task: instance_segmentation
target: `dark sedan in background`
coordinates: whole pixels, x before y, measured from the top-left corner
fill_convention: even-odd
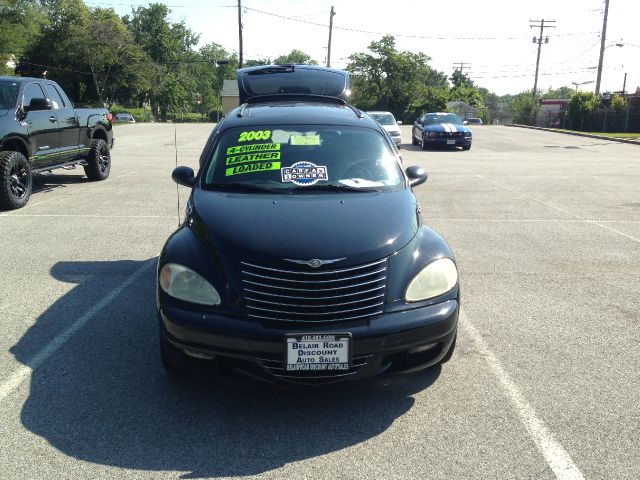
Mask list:
[[[425,150],[430,147],[440,146],[447,147],[462,147],[463,150],[470,150],[472,142],[472,134],[470,129],[463,125],[463,120],[457,115],[453,113],[425,113],[415,121],[412,130],[412,145],[421,145],[422,149]]]

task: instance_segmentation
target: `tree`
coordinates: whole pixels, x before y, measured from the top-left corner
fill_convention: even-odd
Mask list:
[[[564,86],[566,87],[561,87],[557,89],[550,89],[546,92],[541,95],[543,99],[553,98],[560,99],[567,99],[571,98],[575,91],[573,88]]]
[[[400,52],[396,50],[394,37],[386,35],[381,40],[372,42],[369,46],[370,53],[354,53],[349,58],[350,62],[347,68],[352,78],[352,102],[364,110],[383,110],[392,112],[397,118],[405,119],[415,117],[418,109],[427,108],[428,103],[434,101],[438,103],[447,95],[447,80],[445,75],[428,66],[429,57],[422,53]]]
[[[197,93],[193,89],[193,83],[189,81],[190,87],[179,82],[188,80],[187,72],[195,60],[191,48],[199,41],[199,35],[194,34],[183,22],[173,23],[169,22],[168,16],[171,11],[166,5],[156,3],[145,7],[138,7],[132,10],[132,16],[125,16],[123,20],[133,35],[134,39],[151,58],[153,67],[152,71],[153,79],[150,89],[146,93],[149,98],[154,116],[166,121],[168,112],[182,112],[189,98],[195,102]]]
[[[531,124],[531,116],[532,104],[531,91],[525,91],[516,95],[511,98],[511,109],[514,123]]]
[[[46,21],[42,5],[38,2],[31,0],[3,0],[0,3],[0,74],[5,74],[12,73],[6,66],[7,62],[22,54],[25,49],[38,37],[41,27]]]
[[[592,92],[575,92],[568,105],[566,117],[570,128],[577,129],[583,129],[585,125],[585,120],[587,120],[591,114],[595,112],[600,104],[599,98]]]
[[[279,56],[274,60],[273,64],[301,64],[316,65],[319,63],[312,59],[311,56],[297,49],[293,49],[288,55],[283,55]]]

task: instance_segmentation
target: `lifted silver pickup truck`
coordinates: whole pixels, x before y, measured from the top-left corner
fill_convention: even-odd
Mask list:
[[[110,149],[114,146],[111,115],[106,108],[75,108],[61,87],[53,80],[22,77],[0,77],[0,209],[16,209],[25,206],[31,194],[33,174],[48,172],[54,169],[82,166],[88,179],[93,181],[107,179],[111,165]]]

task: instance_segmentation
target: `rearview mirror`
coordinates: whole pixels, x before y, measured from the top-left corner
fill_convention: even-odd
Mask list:
[[[177,184],[188,187],[193,187],[195,183],[195,176],[194,171],[192,168],[184,166],[179,166],[174,169],[172,173],[172,178]]]
[[[427,172],[421,167],[413,165],[409,167],[405,170],[406,174],[410,181],[410,186],[413,187],[417,186],[427,181],[428,176]]]

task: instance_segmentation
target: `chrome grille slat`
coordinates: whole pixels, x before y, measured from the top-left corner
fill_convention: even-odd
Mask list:
[[[382,269],[374,271],[359,275],[348,277],[332,279],[324,280],[296,280],[285,278],[262,275],[251,272],[243,272],[248,275],[249,275],[263,279],[281,281],[285,282],[300,283],[309,284],[328,283],[345,282],[352,279],[368,277],[382,272],[386,271],[386,267]]]
[[[333,291],[337,288],[328,288],[318,289],[320,288],[312,289],[305,289],[288,287],[278,286],[271,284],[260,283],[247,280],[243,280],[244,283],[276,289],[277,289],[306,292],[329,291]],[[380,280],[375,279],[370,281],[369,281],[351,285],[348,286],[348,288],[360,287],[361,286],[370,285],[374,283],[378,283]],[[345,285],[341,288],[347,288]]]
[[[247,305],[248,308],[269,312],[286,314],[305,315],[332,315],[351,312],[364,310],[383,305],[384,303],[383,301],[373,305],[352,309],[340,310],[329,312],[321,312],[317,313],[311,312],[294,312],[263,308],[252,305]]]
[[[262,303],[300,308],[317,308],[317,305],[310,304],[306,305],[276,302],[269,301],[253,298],[247,297],[246,300],[251,301]],[[360,303],[367,301],[376,299],[385,296],[383,294],[375,296],[348,302],[344,302],[335,304],[323,304],[322,307],[331,307],[348,305]]]
[[[241,262],[242,265],[255,268],[262,270],[266,270],[290,274],[303,275],[320,275],[335,274],[367,268],[386,262],[386,258],[382,260],[378,261],[367,264],[351,267],[339,269],[334,269],[326,271],[319,271],[309,272],[278,269],[272,267],[268,267],[260,266],[246,262]]]
[[[381,286],[371,289],[331,296],[325,296],[309,297],[289,295],[277,294],[273,294],[267,293],[252,289],[246,288],[243,291],[251,293],[256,293],[262,295],[275,297],[280,298],[289,298],[297,300],[328,300],[338,298],[345,298],[343,297],[358,295],[375,292],[386,287],[386,285],[381,285]]]
[[[317,271],[311,272],[309,266],[301,265],[296,269],[285,269],[268,266],[261,266],[246,262],[240,262],[242,275],[241,279],[243,298],[247,313],[252,318],[276,321],[309,323],[320,322],[335,322],[367,318],[383,313],[388,269],[387,258],[359,265],[333,269],[322,267]]]
[[[281,318],[270,316],[260,315],[252,313],[246,314],[250,317],[268,320],[273,320],[287,322],[298,322],[298,319],[291,319]],[[345,321],[365,318],[370,317],[377,314],[381,314],[383,311],[381,308],[380,310],[369,313],[362,315],[353,316],[345,317],[340,317],[339,321]],[[309,321],[308,319],[303,321]],[[326,321],[325,319],[321,321]]]

